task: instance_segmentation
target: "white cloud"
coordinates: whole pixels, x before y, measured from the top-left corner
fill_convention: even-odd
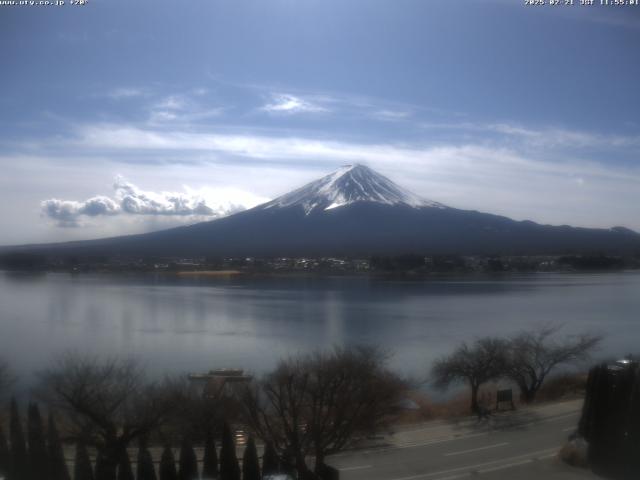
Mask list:
[[[558,147],[585,148],[601,147],[614,148],[623,148],[636,147],[640,146],[640,136],[611,135],[560,128],[534,129],[505,123],[487,124],[484,128],[499,133],[519,137],[533,146],[553,148]]]
[[[171,110],[184,110],[186,107],[188,102],[186,98],[179,96],[175,95],[171,95],[166,97],[160,101],[156,104],[156,108],[160,109]]]
[[[122,214],[139,215],[197,217],[203,219],[212,219],[219,218],[247,209],[269,199],[234,189],[192,189],[184,186],[185,192],[155,192],[145,191],[118,176],[114,184],[114,198],[103,196],[96,196],[84,201],[51,199],[41,202],[42,214],[56,221],[59,227],[77,227],[83,225],[83,218]]]
[[[150,119],[151,123],[157,123],[168,122],[176,120],[179,117],[175,113],[168,111],[152,111],[150,115]]]
[[[327,108],[300,97],[288,94],[273,94],[271,102],[265,105],[261,108],[264,111],[271,113],[285,113],[289,114],[302,113],[324,113],[330,111]]]
[[[459,168],[472,162],[474,167],[487,169],[493,165],[503,168],[510,166],[528,170],[543,171],[555,174],[571,175],[578,171],[582,173],[614,178],[634,178],[640,182],[640,170],[606,167],[595,162],[583,161],[542,161],[523,155],[514,149],[471,143],[458,145],[412,146],[388,144],[369,144],[312,139],[303,137],[277,137],[258,135],[239,135],[196,133],[177,131],[158,132],[153,130],[110,125],[80,128],[77,144],[95,149],[150,150],[213,151],[239,156],[260,159],[299,161],[303,159],[330,162],[365,162],[392,167],[399,165],[407,166],[418,165],[441,169],[453,166]]]
[[[574,130],[558,127],[554,127],[538,129],[510,123],[483,123],[461,122],[459,123],[421,123],[420,126],[425,129],[435,129],[462,132],[489,132],[516,139],[526,146],[538,148],[619,148],[619,149],[640,147],[640,135],[616,135]]]
[[[162,124],[181,123],[186,124],[213,117],[217,117],[223,113],[224,109],[220,107],[209,108],[201,105],[186,95],[170,95],[151,105],[149,112],[149,120],[151,124]],[[207,92],[202,89],[201,93],[194,92],[194,95],[203,95]]]
[[[388,121],[400,121],[405,120],[411,117],[411,113],[407,111],[388,110],[380,110],[373,113],[374,118],[381,120]]]
[[[149,215],[189,215],[224,216],[225,210],[220,205],[216,211],[207,204],[205,200],[197,196],[181,193],[163,192],[159,193],[143,191],[131,183],[127,182],[123,178],[118,178],[114,185],[115,194],[122,211],[130,214]],[[243,208],[238,206],[239,210]]]
[[[108,93],[108,96],[116,100],[125,99],[142,96],[145,94],[141,89],[136,88],[124,87],[114,89]]]
[[[83,202],[65,200],[53,199],[46,200],[41,203],[42,210],[45,215],[57,221],[57,225],[63,227],[75,227],[80,226],[80,216],[86,216],[93,217],[103,215],[114,215],[120,212],[120,208],[118,204],[110,198],[102,196],[95,196]]]

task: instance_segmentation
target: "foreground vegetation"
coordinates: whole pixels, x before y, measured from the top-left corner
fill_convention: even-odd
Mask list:
[[[471,344],[463,343],[457,347],[453,353],[436,361],[431,370],[433,381],[437,387],[444,388],[455,382],[466,382],[471,389],[471,413],[479,413],[481,409],[478,398],[480,387],[490,381],[502,379],[510,380],[519,388],[521,402],[528,403],[534,401],[538,392],[551,372],[559,366],[586,360],[601,341],[600,335],[586,334],[558,339],[559,326],[546,325],[505,338],[501,337],[486,337],[477,339]]]
[[[273,371],[256,380],[232,384],[229,388],[201,388],[183,377],[170,377],[151,381],[136,362],[128,359],[107,359],[71,354],[60,357],[45,371],[41,372],[32,399],[47,407],[47,429],[35,402],[29,405],[25,423],[20,414],[18,404],[12,400],[8,422],[0,420],[0,471],[10,480],[67,480],[70,476],[65,459],[63,444],[75,446],[72,474],[76,480],[156,480],[156,475],[162,480],[209,478],[224,480],[258,480],[269,473],[284,472],[303,480],[332,478],[331,468],[326,465],[326,458],[353,446],[364,438],[388,430],[398,419],[411,387],[409,382],[387,368],[388,355],[375,347],[349,347],[295,356],[282,360]],[[463,380],[470,386],[472,412],[480,412],[478,389],[491,379],[506,378],[519,387],[522,401],[532,402],[552,370],[560,365],[586,358],[600,340],[598,336],[584,335],[558,340],[557,328],[547,327],[525,332],[509,338],[482,337],[471,344],[462,344],[450,355],[437,361],[432,367],[432,380],[441,387]],[[0,395],[10,392],[11,379],[8,367],[0,362]],[[233,434],[238,429],[249,433],[240,461]],[[156,474],[150,445],[162,450]],[[203,455],[198,459],[192,445],[204,445]],[[177,461],[171,446],[181,445]],[[130,457],[133,447],[135,454],[134,470]]]
[[[217,392],[203,390],[182,378],[166,378],[160,381],[149,381],[135,361],[120,359],[103,359],[69,354],[57,360],[53,367],[41,373],[35,396],[48,407],[50,413],[48,433],[50,440],[46,443],[38,409],[33,403],[29,408],[26,440],[16,401],[11,402],[8,445],[0,432],[0,467],[10,480],[63,479],[69,476],[61,466],[59,477],[33,466],[39,465],[65,465],[57,433],[59,427],[65,442],[76,444],[75,479],[126,480],[134,478],[127,449],[138,445],[138,479],[152,478],[147,445],[164,445],[159,471],[160,480],[201,478],[192,444],[205,444],[202,477],[223,480],[260,480],[262,474],[277,471],[290,472],[300,479],[323,479],[331,469],[325,465],[325,458],[350,446],[362,436],[376,432],[393,421],[407,386],[400,377],[386,368],[386,355],[376,348],[354,347],[293,357],[282,361],[274,371],[255,381]],[[245,447],[242,469],[237,458],[233,434],[234,427],[242,427],[252,433]],[[265,446],[261,466],[258,458],[255,437]],[[171,445],[182,445],[177,470]],[[96,452],[95,462],[88,461],[87,447]],[[218,454],[215,444],[219,438],[222,443]]]

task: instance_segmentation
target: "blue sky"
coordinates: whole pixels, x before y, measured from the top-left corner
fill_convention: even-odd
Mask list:
[[[547,223],[605,227],[622,224],[640,231],[640,52],[640,7],[524,6],[524,1],[328,0],[194,0],[187,2],[94,0],[81,7],[0,6],[0,62],[4,87],[0,94],[0,244],[87,238],[143,231],[212,218],[272,198],[347,163],[363,162],[422,196],[455,207],[480,210]]]

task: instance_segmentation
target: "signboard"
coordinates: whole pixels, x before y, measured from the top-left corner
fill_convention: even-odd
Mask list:
[[[500,405],[503,403],[508,403],[511,409],[515,409],[515,406],[513,402],[513,396],[512,389],[506,389],[502,390],[498,390],[496,398],[496,410],[500,410]]]

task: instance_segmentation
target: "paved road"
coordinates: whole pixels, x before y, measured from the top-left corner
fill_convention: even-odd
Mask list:
[[[332,457],[330,463],[341,470],[341,480],[451,480],[473,476],[491,479],[592,479],[599,478],[585,471],[565,466],[556,457],[558,450],[577,425],[582,401],[571,401],[509,413],[494,415],[491,419],[480,422],[468,419],[455,423],[447,422],[432,422],[399,431],[387,438],[381,445]]]

